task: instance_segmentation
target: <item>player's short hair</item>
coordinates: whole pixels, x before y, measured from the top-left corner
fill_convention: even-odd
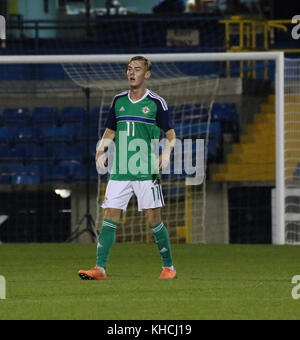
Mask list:
[[[132,58],[131,58],[127,65],[126,70],[127,70],[129,64],[133,61],[140,61],[144,63],[144,67],[145,66],[147,71],[151,71],[152,67],[152,64],[150,60],[142,56],[136,56]]]

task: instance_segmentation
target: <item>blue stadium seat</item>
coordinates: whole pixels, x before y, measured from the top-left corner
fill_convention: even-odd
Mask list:
[[[22,163],[28,159],[28,155],[25,148],[22,146],[17,146],[10,148],[12,147],[6,146],[0,146],[0,161],[3,162],[7,162]]]
[[[96,107],[92,108],[91,113],[91,117],[90,122],[91,126],[93,126],[97,132],[96,134],[94,132],[94,136],[97,135],[97,139],[98,138],[98,134],[99,126],[102,127],[100,133],[100,135],[102,135],[106,127],[106,123],[107,121],[108,115],[110,108],[109,106],[105,106],[101,108],[101,113],[99,107]]]
[[[63,146],[59,149],[56,152],[56,156],[55,156],[57,161],[76,161],[83,162],[86,152],[86,146],[83,144],[75,144],[73,145],[67,145]]]
[[[10,144],[14,143],[17,137],[17,128],[11,127],[0,127],[0,144]]]
[[[220,146],[220,142],[217,138],[212,137],[207,140],[209,141],[205,141],[205,145],[207,142],[207,156],[209,160],[217,160],[219,150]],[[192,145],[193,158],[195,158],[196,152],[196,144],[194,141]]]
[[[217,159],[218,157],[219,147],[219,143],[218,141],[213,139],[209,139],[208,146],[208,159],[211,160],[219,160]]]
[[[212,110],[212,119],[216,121],[233,121],[237,120],[237,113],[236,104],[234,103],[214,103]]]
[[[183,185],[180,186],[164,184],[164,182],[170,182],[168,183],[175,182],[179,182],[184,183],[185,181],[186,176],[184,175],[165,175],[162,177],[162,181],[164,190],[163,194],[165,199],[172,198],[176,199],[180,199],[180,198],[184,199],[186,196],[185,186]]]
[[[182,119],[186,119],[187,118],[192,119],[197,117],[198,119],[202,117],[204,117],[208,115],[208,109],[202,104],[183,104],[176,110],[182,114]]]
[[[27,185],[40,184],[40,179],[41,175],[40,171],[40,167],[36,165],[31,165],[29,166],[14,166],[10,167],[11,175],[12,175],[11,180],[12,184],[23,185]]]
[[[238,118],[236,104],[234,103],[216,103],[213,105],[212,114],[212,121],[219,122],[221,125],[222,131],[226,133],[237,133],[238,127]]]
[[[214,138],[212,135],[211,138],[207,139],[209,140],[204,142],[207,143],[207,156],[209,160],[217,160],[219,148],[220,148],[220,142],[218,138]],[[192,150],[194,156],[196,153],[196,143],[193,143],[193,147]]]
[[[40,184],[40,176],[38,175],[15,175],[11,177],[11,184],[18,185],[29,185]]]
[[[208,115],[208,108],[206,107],[202,104],[195,104],[193,110],[193,114],[194,116],[207,117]]]
[[[172,114],[172,120],[175,122],[181,122],[184,118],[184,114],[181,110],[180,107],[176,109],[175,107],[174,110]]]
[[[74,141],[74,136],[75,132],[74,130],[70,128],[65,126],[60,126],[62,127],[45,127],[41,129],[41,137],[42,141],[46,143],[51,142],[61,142],[70,143]]]
[[[11,177],[10,172],[8,167],[4,166],[0,166],[0,184],[2,185],[7,184],[11,184]]]
[[[16,174],[23,175],[40,175],[41,171],[41,169],[39,165],[22,165],[14,164],[16,165],[12,165],[8,166],[9,170],[12,175],[18,175]]]
[[[87,178],[87,169],[86,165],[79,165],[75,170],[74,176],[73,179],[75,182],[84,183],[86,182]],[[91,164],[90,167],[90,180],[95,182],[96,181],[98,180],[98,174],[96,170],[96,166],[93,164]]]
[[[36,126],[46,126],[44,125],[51,126],[55,126],[59,124],[59,116],[58,109],[55,107],[37,107],[33,109],[32,116],[32,123]]]
[[[76,171],[76,169],[82,164],[78,161],[77,161],[71,160],[73,161],[62,161],[57,164],[62,167],[68,168],[69,174],[72,180],[75,175]]]
[[[18,144],[25,143],[38,143],[41,137],[41,131],[39,128],[29,127],[18,127],[16,133],[16,143],[20,143]]]
[[[97,141],[99,139],[99,135],[101,137],[103,134],[105,130],[105,127],[103,127],[99,132],[99,127],[96,125],[91,125],[90,128],[90,140]],[[100,132],[100,135],[99,134]]]
[[[176,107],[173,105],[169,105],[168,108],[169,113],[172,119],[174,118],[174,114],[176,110]]]
[[[172,123],[173,122],[181,122],[183,118],[183,113],[180,109],[180,107],[175,107],[177,106],[169,105],[168,108]]]
[[[94,127],[93,130],[95,131],[91,131],[91,137],[92,141],[97,142],[103,135],[106,129],[106,128],[107,127],[103,126],[99,128]]]
[[[6,126],[25,126],[30,124],[31,118],[28,108],[7,108],[3,110],[3,124]]]
[[[86,110],[82,107],[65,107],[62,109],[61,116],[61,123],[62,125],[74,123],[81,123],[81,124],[85,121],[86,117]]]
[[[70,177],[70,171],[68,167],[59,165],[46,165],[42,167],[42,182],[46,184],[55,183],[69,183],[71,178]]]
[[[66,126],[70,129],[71,129],[75,140],[76,140],[76,142],[87,140],[86,139],[87,132],[86,127],[84,124],[75,123],[71,123]]]
[[[169,111],[171,115],[171,119],[176,122],[181,122],[188,119],[190,120],[193,119],[204,120],[208,115],[208,109],[202,104],[184,104],[178,107],[173,106],[169,107]]]
[[[209,124],[209,138],[214,137],[214,138],[218,138],[221,137],[221,126],[218,122],[214,123],[213,122]],[[203,128],[202,133],[203,136],[205,137],[206,132],[208,123],[207,125],[205,122],[205,124],[201,124],[202,128]]]
[[[91,112],[91,117],[98,119],[100,115],[100,107],[98,106],[94,107],[92,107]]]
[[[48,147],[47,147],[44,145],[39,145],[35,144],[31,145],[29,144],[27,145],[25,144],[27,155],[28,153],[28,162],[32,163],[36,163],[53,162],[49,153]]]
[[[110,108],[109,106],[105,106],[101,107],[97,106],[91,109],[91,118],[97,120],[98,122],[99,118],[100,117],[106,119],[108,114],[110,110]]]
[[[87,130],[86,125],[74,123],[67,126],[73,130],[74,137],[77,143],[78,142],[83,142],[87,141]],[[92,141],[96,142],[99,138],[98,137],[99,129],[97,124],[93,124],[91,123],[89,130],[89,140]]]
[[[191,104],[184,104],[182,105],[181,105],[179,109],[183,114],[184,115],[190,115],[193,111],[193,105]]]
[[[175,124],[174,127],[176,134],[181,138],[205,138],[206,136],[207,127],[208,123],[200,123],[196,121],[192,121],[192,123]],[[209,126],[209,138],[213,137],[216,138],[220,138],[221,136],[221,127],[220,123],[216,122],[214,123],[210,123]]]

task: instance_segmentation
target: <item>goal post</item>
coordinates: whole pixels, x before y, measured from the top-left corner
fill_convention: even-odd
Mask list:
[[[220,62],[239,62],[272,61],[275,65],[275,89],[276,141],[276,174],[275,178],[276,194],[276,231],[273,235],[272,244],[285,244],[285,152],[284,143],[285,139],[284,130],[284,52],[239,52],[237,53],[189,53],[155,54],[144,54],[145,57],[150,59],[154,63],[165,63]],[[0,64],[49,64],[74,65],[75,68],[81,64],[87,64],[91,65],[100,64],[126,64],[133,55],[123,54],[121,55],[56,55],[24,56],[0,56]],[[77,85],[82,86],[92,86],[102,89],[99,85],[100,79],[94,83],[89,81],[85,84],[79,80]],[[187,217],[190,221],[191,219],[193,201],[186,201],[185,206],[189,211]],[[189,243],[193,241],[193,236],[189,235],[192,231],[190,226],[188,232]],[[212,94],[209,100],[210,103],[205,103],[208,107],[214,99]],[[205,242],[204,238],[196,239],[196,242],[199,241]],[[188,196],[192,195],[189,189],[187,190]]]

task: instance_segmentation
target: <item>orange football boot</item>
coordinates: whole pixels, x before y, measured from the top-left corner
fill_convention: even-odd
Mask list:
[[[162,279],[173,279],[177,278],[177,274],[175,269],[173,270],[172,270],[168,267],[164,267],[161,274],[159,278]]]
[[[95,267],[90,270],[86,271],[84,270],[80,270],[78,273],[78,274],[82,280],[105,280],[106,278],[106,274],[100,270],[96,265]]]

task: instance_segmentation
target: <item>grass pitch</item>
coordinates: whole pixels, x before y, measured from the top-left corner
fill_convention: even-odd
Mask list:
[[[167,281],[158,280],[161,268],[160,258],[155,244],[114,244],[107,272],[109,278],[105,281],[81,281],[77,275],[78,269],[89,269],[95,264],[96,248],[95,244],[1,244],[0,249],[0,274],[6,278],[6,300],[0,300],[0,320],[13,319],[51,319],[145,320],[262,319],[300,319],[300,300],[293,300],[291,293],[293,286],[291,280],[294,275],[300,275],[299,255],[300,251],[299,247],[262,245],[193,245],[173,244],[173,255],[179,279]]]

